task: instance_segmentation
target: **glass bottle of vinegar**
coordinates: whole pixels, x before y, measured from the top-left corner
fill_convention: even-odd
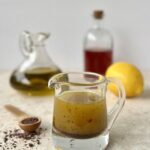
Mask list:
[[[13,72],[10,78],[10,83],[12,87],[26,94],[31,95],[48,95],[53,93],[53,90],[48,88],[48,80],[54,75],[61,72],[61,71],[53,62],[46,52],[44,43],[47,38],[49,37],[49,33],[39,33],[33,34],[27,31],[24,31],[20,37],[20,45],[23,55],[24,53],[25,58],[24,62]]]
[[[87,32],[84,42],[84,70],[86,71],[95,72],[101,74],[105,74],[106,69],[112,64],[113,58],[113,40],[112,36],[109,31],[102,28],[101,29],[101,24],[100,24],[103,17],[103,11],[99,10],[95,10],[97,11],[94,11],[93,16],[95,21],[95,25]]]

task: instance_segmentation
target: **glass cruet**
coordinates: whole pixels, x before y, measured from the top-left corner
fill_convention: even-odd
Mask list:
[[[26,94],[31,95],[48,95],[53,93],[52,89],[49,89],[47,85],[48,85],[48,80],[54,75],[61,72],[61,70],[55,64],[48,55],[45,49],[45,43],[44,45],[45,40],[49,38],[49,34],[41,32],[42,33],[31,33],[27,31],[24,31],[20,36],[20,40],[19,42],[21,51],[25,57],[25,59],[21,65],[16,69],[13,72],[10,78],[10,83],[12,87]]]

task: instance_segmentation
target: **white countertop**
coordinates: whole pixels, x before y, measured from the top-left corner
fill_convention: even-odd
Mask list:
[[[117,119],[110,133],[110,141],[107,150],[150,150],[150,73],[144,73],[145,85],[145,89],[142,95],[138,97],[126,100],[126,103],[121,113]],[[30,150],[52,150],[52,143],[50,135],[51,122],[53,103],[53,99],[51,96],[43,97],[31,97],[19,94],[18,92],[11,88],[8,81],[9,77],[9,73],[5,71],[1,71],[0,74],[0,144],[4,145],[3,142],[4,135],[3,132],[7,130],[13,130],[14,128],[18,128],[17,122],[17,118],[16,118],[11,114],[4,109],[4,105],[9,103],[14,105],[32,115],[40,116],[42,119],[42,128],[46,129],[41,136],[41,143],[39,146],[38,144],[31,148],[27,148]],[[18,144],[15,150],[23,150],[24,141],[22,139],[18,139]],[[0,150],[4,150],[0,146]]]

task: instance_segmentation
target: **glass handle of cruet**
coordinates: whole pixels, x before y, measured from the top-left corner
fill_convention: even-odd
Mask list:
[[[32,48],[33,43],[32,40],[30,32],[26,31],[24,31],[20,36],[19,41],[19,45],[22,52],[25,57],[29,57],[29,56],[32,52],[33,51]]]

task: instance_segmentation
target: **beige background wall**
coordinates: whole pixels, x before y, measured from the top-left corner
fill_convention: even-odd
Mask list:
[[[19,50],[18,41],[18,37],[20,33],[24,30],[29,30],[33,32],[42,31],[47,31],[51,33],[51,38],[47,42],[47,48],[48,52],[55,61],[61,68],[65,69],[69,69],[73,68],[82,70],[83,66],[83,60],[82,51],[83,47],[82,43],[84,34],[87,30],[92,24],[91,13],[94,9],[101,8],[105,10],[105,19],[103,25],[111,31],[114,36],[115,42],[115,53],[114,60],[116,61],[120,60],[127,61],[136,65],[143,70],[147,70],[150,69],[150,1],[148,0],[0,0],[0,69],[12,69],[18,65],[23,60],[23,56]]]

